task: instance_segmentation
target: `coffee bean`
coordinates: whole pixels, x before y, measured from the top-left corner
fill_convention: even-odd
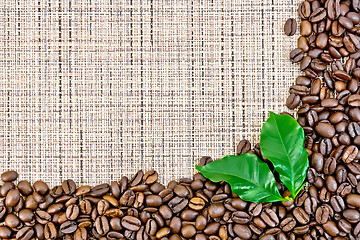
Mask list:
[[[18,173],[12,170],[5,172],[1,174],[1,180],[4,182],[10,182],[15,181],[18,177]]]
[[[349,163],[353,161],[357,155],[358,153],[358,148],[356,146],[352,145],[351,145],[347,147],[342,156],[342,158],[345,163]]]
[[[297,207],[293,210],[293,214],[295,218],[299,223],[303,225],[307,224],[310,220],[310,216],[306,213],[304,209],[299,207]]]
[[[250,229],[246,225],[236,224],[235,224],[233,228],[233,230],[236,235],[237,236],[241,238],[242,239],[250,239],[252,237],[252,233]]]
[[[33,185],[34,190],[38,193],[43,196],[47,194],[49,192],[49,188],[47,184],[40,180],[38,181],[36,181]]]
[[[13,207],[17,205],[20,200],[20,192],[16,189],[11,189],[6,195],[5,202],[6,206],[11,207]]]
[[[23,240],[28,240],[32,239],[32,238],[34,234],[34,229],[30,227],[26,226],[22,228],[17,232],[16,237],[16,239]]]
[[[296,94],[292,94],[294,93],[290,94],[286,101],[286,105],[289,109],[293,109],[297,107],[299,105],[300,101],[300,96]]]
[[[93,197],[99,197],[104,195],[110,190],[110,186],[107,184],[101,184],[99,185],[98,185],[94,187],[90,190],[89,195]]]
[[[323,227],[326,233],[333,237],[337,236],[339,233],[339,229],[337,227],[336,223],[334,223],[334,222],[330,220],[328,221],[324,224],[323,223]]]
[[[60,231],[65,234],[70,234],[76,231],[77,229],[77,225],[75,221],[67,221],[63,223],[60,226]]]
[[[325,9],[323,8],[319,8],[317,9],[311,13],[310,18],[309,16],[309,21],[312,22],[318,22],[322,20],[326,17],[327,14]]]
[[[305,212],[309,214],[310,215],[314,213],[316,211],[317,207],[317,198],[313,197],[309,197],[305,200],[304,204],[304,208]]]
[[[315,216],[316,222],[320,224],[324,224],[328,221],[329,217],[329,209],[323,205],[319,207],[316,211]]]
[[[188,204],[188,200],[184,198],[178,197],[174,197],[168,204],[168,205],[172,210],[175,213],[177,213],[183,210]]]
[[[300,62],[303,58],[304,57],[304,53],[301,49],[297,48],[293,50],[290,54],[290,60],[294,63]]]
[[[181,230],[181,233],[183,237],[189,239],[193,237],[196,233],[196,230],[194,226],[192,225],[188,225],[184,226]],[[158,238],[160,237],[158,236],[157,236]],[[170,231],[169,232],[170,234]]]
[[[325,123],[321,122],[316,125],[315,130],[323,137],[328,138],[332,138],[335,134],[335,130],[334,126],[328,123]]]
[[[108,220],[105,216],[100,216],[96,218],[95,223],[95,228],[97,233],[101,236],[103,236],[109,232],[110,228],[110,226]],[[126,224],[126,222],[124,226],[124,221],[127,221],[123,219],[128,218],[133,218],[128,216],[127,216],[125,217],[123,218],[121,223],[124,228],[129,230],[131,230],[126,227],[129,227],[129,224]],[[135,229],[139,230],[139,228],[137,228]]]
[[[264,209],[262,213],[260,215],[261,218],[268,226],[273,227],[277,226],[279,224],[279,220],[276,214],[273,210],[269,209]]]
[[[56,239],[57,237],[58,236],[56,227],[54,223],[50,222],[46,224],[44,228],[44,235],[46,239]]]
[[[286,22],[284,27],[284,31],[287,36],[293,36],[296,32],[297,27],[297,23],[295,19],[293,18],[289,18]]]

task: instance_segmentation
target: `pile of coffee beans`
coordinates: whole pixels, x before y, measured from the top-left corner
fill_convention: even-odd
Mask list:
[[[304,130],[306,135],[305,146],[309,154],[310,167],[307,173],[307,178],[309,185],[306,192],[303,192],[295,202],[296,208],[293,209],[293,217],[301,224],[308,224],[308,230],[304,236],[308,236],[314,239],[326,238],[360,239],[360,201],[359,197],[360,189],[360,149],[360,97],[359,90],[360,68],[360,0],[308,0],[300,3],[298,10],[301,19],[300,26],[300,36],[297,42],[297,48],[290,52],[290,60],[295,63],[300,63],[301,76],[297,77],[295,85],[291,86],[286,104],[289,109],[297,109],[297,120]],[[296,32],[297,26],[291,19],[285,24],[284,31],[286,35],[291,36]]]

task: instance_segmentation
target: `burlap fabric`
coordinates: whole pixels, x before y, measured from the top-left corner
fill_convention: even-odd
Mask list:
[[[296,37],[288,38],[283,33],[283,25],[287,18],[296,16],[297,0],[208,0],[202,1],[180,0],[50,0],[46,1],[2,0],[0,4],[0,80],[0,139],[0,171],[15,169],[21,174],[21,179],[37,180],[42,179],[52,184],[57,184],[63,179],[72,178],[78,182],[92,185],[117,179],[122,175],[130,175],[141,169],[157,169],[162,181],[189,176],[194,172],[194,165],[203,154],[217,158],[233,153],[237,142],[245,137],[253,143],[258,140],[261,125],[268,115],[269,109],[278,112],[285,110],[284,102],[290,85],[299,71],[288,62],[288,53],[296,44]]]

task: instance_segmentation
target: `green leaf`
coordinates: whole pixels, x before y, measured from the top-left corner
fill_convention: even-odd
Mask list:
[[[278,115],[270,111],[270,116],[264,124],[261,131],[260,144],[261,151],[264,158],[268,159],[273,163],[275,170],[279,173],[280,179],[290,192],[294,199],[303,186],[304,181],[306,177],[306,172],[308,168],[308,154],[304,146],[305,136],[304,131],[295,119],[287,115]]]
[[[267,202],[286,201],[286,199],[282,198],[278,190],[276,181],[267,164],[260,160],[256,155],[249,153],[235,156],[227,156],[219,160],[210,163],[204,166],[196,166],[197,169],[207,178],[214,182],[225,181],[231,185],[232,191],[244,200],[258,203],[259,202]]]

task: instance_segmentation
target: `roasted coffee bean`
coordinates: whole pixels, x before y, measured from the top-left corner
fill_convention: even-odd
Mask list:
[[[357,210],[353,209],[345,209],[342,213],[342,214],[346,219],[347,221],[351,223],[355,223],[359,222],[360,218],[360,214]]]
[[[15,181],[18,177],[18,173],[15,171],[12,170],[5,172],[1,174],[1,180],[4,182],[10,182]]]
[[[328,191],[333,193],[336,192],[336,191],[338,187],[337,181],[336,180],[334,176],[327,176],[325,179],[325,183],[328,190]]]
[[[77,225],[75,221],[67,221],[63,223],[60,226],[60,231],[65,234],[69,234],[74,233],[77,229]]]
[[[357,146],[351,145],[347,147],[342,156],[342,158],[345,163],[349,163],[353,161],[356,157],[358,153],[358,148],[356,147]]]
[[[297,207],[293,210],[293,214],[295,218],[299,223],[303,225],[307,224],[310,220],[310,216],[306,213],[304,209],[299,207]]]
[[[304,204],[304,208],[305,212],[309,214],[310,215],[314,213],[316,211],[317,207],[317,199],[314,197],[309,197],[305,200]]]
[[[330,215],[329,208],[327,208],[327,207],[323,205],[321,206],[316,210],[315,215],[316,222],[320,224],[325,224],[328,220]]]
[[[130,216],[125,216],[122,220],[122,226],[126,229],[132,231],[137,231],[139,230],[141,225],[141,221],[138,219],[134,217]]]
[[[250,229],[246,225],[236,224],[235,224],[233,228],[233,230],[236,235],[237,236],[241,238],[242,239],[250,239],[252,237],[252,233]]]
[[[301,49],[297,48],[293,50],[290,54],[290,60],[294,63],[300,62],[303,58],[304,57],[304,53]]]
[[[143,179],[144,183],[150,185],[148,184],[152,184],[158,180],[158,173],[156,171],[152,170],[147,172],[146,172],[143,177]]]
[[[277,226],[279,224],[279,220],[275,212],[270,209],[264,209],[262,213],[260,215],[261,218],[268,226],[273,227]]]
[[[298,12],[300,16],[302,19],[306,19],[310,16],[311,12],[311,6],[309,2],[305,1],[301,3],[300,4],[298,10]]]
[[[293,18],[289,18],[286,22],[284,27],[284,31],[287,36],[293,36],[296,32],[297,27],[297,23],[295,19]]]
[[[336,160],[334,157],[330,157],[325,160],[325,161],[323,170],[325,174],[333,174],[335,172],[336,168],[337,165]]]
[[[183,210],[188,204],[188,200],[184,198],[179,197],[175,197],[170,201],[169,201],[168,205],[172,210],[175,213],[177,213]]]
[[[293,109],[297,107],[299,105],[300,101],[300,96],[296,94],[292,93],[293,94],[290,94],[286,101],[286,105],[289,109]]]
[[[334,126],[328,123],[325,123],[321,122],[316,125],[315,130],[323,137],[328,138],[332,138],[335,134],[335,130]]]
[[[108,191],[109,193],[110,187],[108,184],[101,184],[99,185],[98,185],[94,187],[90,190],[89,195],[93,197],[99,197],[105,195]]]
[[[110,228],[110,226],[108,220],[105,216],[100,216],[96,218],[95,223],[95,228],[97,233],[101,236],[103,236],[109,232]],[[124,226],[123,222],[126,217],[124,217],[122,221],[122,226],[127,229],[129,228],[126,228],[130,225],[126,224]],[[136,231],[139,230],[140,226],[139,228],[138,227]],[[126,216],[129,218],[132,218],[130,217]]]
[[[26,226],[22,228],[16,233],[16,239],[23,240],[28,240],[32,239],[33,236],[35,232],[34,233],[34,229],[28,226]]]
[[[321,140],[319,146],[320,153],[325,156],[331,155],[330,154],[332,150],[332,144],[330,139],[326,138],[325,138]]]
[[[319,8],[317,9],[311,13],[310,17],[309,18],[310,21],[313,22],[318,22],[322,20],[326,17],[327,13],[326,15],[326,10],[323,8]]]
[[[44,235],[46,239],[56,239],[58,236],[57,229],[54,223],[50,222],[46,224],[44,228]]]
[[[9,207],[13,207],[17,205],[19,203],[20,199],[21,195],[20,197],[20,192],[16,189],[11,189],[6,195],[5,201],[5,205]]]
[[[68,180],[66,180],[62,182],[62,188],[65,194],[69,195],[73,194],[76,190],[76,185],[74,181],[70,179]]]
[[[76,220],[79,215],[80,210],[78,206],[74,204],[73,204],[69,206],[68,206],[66,210],[66,218],[70,220]]]

